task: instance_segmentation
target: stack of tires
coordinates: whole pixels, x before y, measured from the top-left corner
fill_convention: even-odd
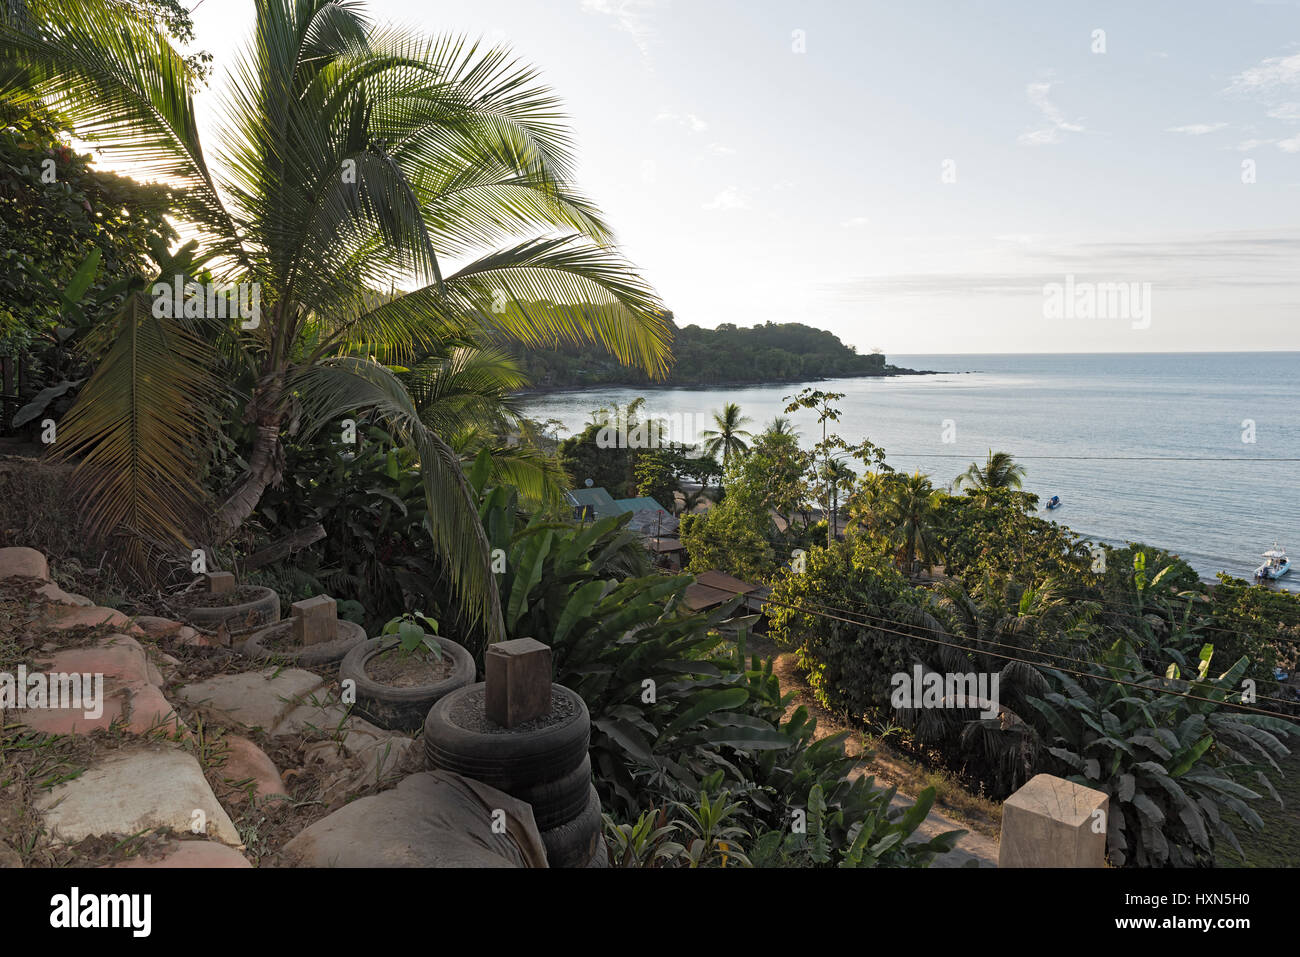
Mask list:
[[[532,805],[535,820],[548,853],[548,866],[561,868],[603,866],[606,862],[599,797],[591,781],[591,765],[589,756],[590,718],[586,705],[576,693],[560,685],[552,685],[552,712],[564,717],[515,729],[487,726],[484,712],[485,684],[480,682],[448,693],[430,709],[423,729],[426,752],[431,765],[480,780]]]

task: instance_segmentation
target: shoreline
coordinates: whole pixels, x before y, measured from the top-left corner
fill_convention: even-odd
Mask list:
[[[584,392],[603,389],[632,389],[663,390],[670,389],[693,390],[706,390],[724,388],[750,388],[823,382],[839,379],[883,378],[932,375],[974,374],[970,371],[948,372],[941,370],[916,370],[899,368],[880,373],[861,373],[844,375],[771,380],[730,380],[721,382],[682,384],[613,382],[583,385],[579,384],[559,386],[536,386],[511,393],[511,397],[523,397],[571,392]]]

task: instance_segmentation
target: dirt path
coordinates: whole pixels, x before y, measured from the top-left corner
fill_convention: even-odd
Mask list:
[[[786,719],[802,705],[817,722],[815,737],[819,739],[844,731],[850,732],[845,744],[847,754],[862,757],[852,776],[871,775],[879,782],[900,788],[893,804],[897,807],[910,807],[916,799],[905,794],[919,792],[928,784],[939,784],[930,772],[849,724],[817,702],[803,674],[798,671],[794,655],[782,651],[776,644],[754,635],[749,642],[748,652],[773,659],[773,669],[780,681],[783,693],[795,692],[786,710]],[[952,783],[941,789],[936,805],[917,831],[917,837],[928,839],[954,829],[964,829],[968,832],[951,852],[936,859],[934,867],[961,867],[973,860],[981,867],[996,867],[998,852],[997,834],[1000,828],[1000,808],[991,802],[968,794]]]

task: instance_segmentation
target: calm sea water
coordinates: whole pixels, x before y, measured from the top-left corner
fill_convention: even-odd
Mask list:
[[[865,437],[884,447],[893,468],[929,472],[937,485],[946,485],[973,460],[983,461],[989,448],[1013,453],[1027,468],[1025,487],[1045,500],[1055,493],[1064,504],[1049,517],[1096,541],[1118,544],[1135,540],[1176,551],[1206,578],[1221,570],[1247,578],[1276,539],[1300,567],[1300,429],[1300,352],[1189,354],[890,356],[890,361],[907,368],[943,370],[934,376],[828,380],[815,387],[846,394],[834,430],[851,442]],[[523,406],[531,417],[560,419],[571,431],[580,431],[593,409],[646,395],[646,414],[668,418],[676,437],[690,439],[726,401],[738,402],[756,430],[781,413],[798,384],[720,389],[598,389],[531,396]],[[808,445],[820,438],[820,428],[810,412],[790,416]],[[1283,581],[1290,590],[1300,589],[1300,570]],[[1141,461],[1142,456],[1175,461]]]

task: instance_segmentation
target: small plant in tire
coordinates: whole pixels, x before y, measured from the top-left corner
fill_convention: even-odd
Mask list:
[[[386,654],[397,652],[406,657],[428,650],[433,653],[436,661],[441,662],[443,654],[441,647],[435,639],[439,626],[436,620],[418,611],[412,611],[395,617],[385,624],[380,636],[396,635],[399,639],[397,645]]]

